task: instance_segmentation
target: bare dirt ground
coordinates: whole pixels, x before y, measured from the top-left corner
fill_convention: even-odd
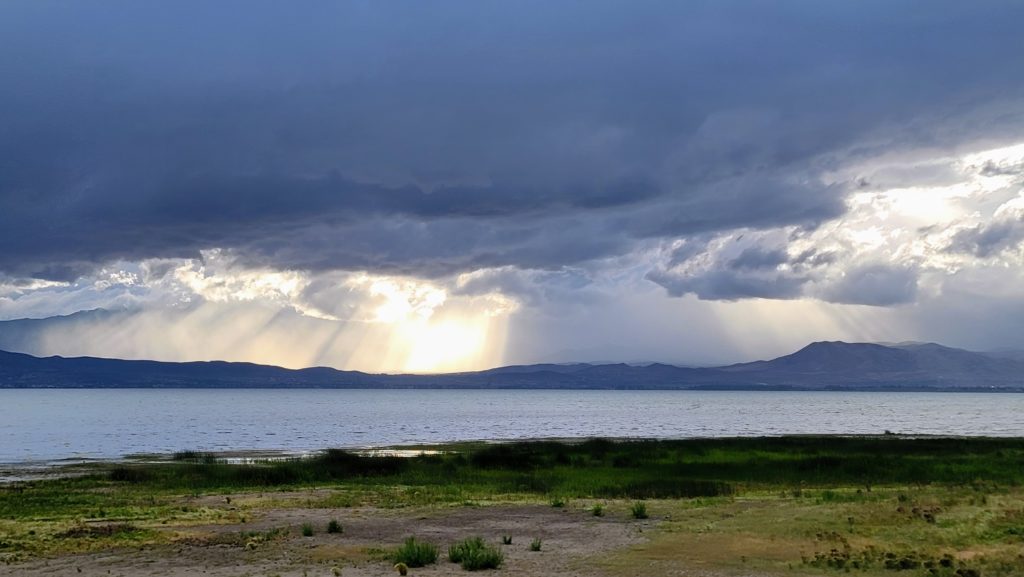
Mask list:
[[[582,510],[566,510],[538,505],[494,505],[439,508],[416,508],[272,509],[245,524],[164,528],[180,537],[174,544],[153,546],[140,550],[120,550],[34,560],[0,568],[0,574],[21,576],[66,575],[99,576],[180,576],[205,575],[213,577],[270,576],[333,576],[339,569],[341,575],[353,577],[398,575],[383,550],[397,546],[409,535],[437,544],[441,553],[437,564],[409,570],[410,576],[466,575],[460,567],[446,560],[447,545],[477,534],[502,549],[506,562],[495,574],[526,576],[585,576],[606,574],[599,561],[606,554],[642,542],[659,521],[594,516]],[[275,529],[287,529],[249,548],[243,531],[262,535]],[[343,534],[329,534],[324,530],[331,519],[337,519],[343,527]],[[311,538],[302,536],[301,526],[309,522],[317,531]],[[529,551],[529,545],[534,538],[542,539],[542,551]],[[501,545],[503,534],[513,537],[512,545]],[[676,575],[701,575],[680,570]]]

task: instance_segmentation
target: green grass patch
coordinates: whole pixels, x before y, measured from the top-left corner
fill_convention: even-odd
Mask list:
[[[404,564],[410,568],[422,567],[436,562],[438,557],[438,547],[431,543],[416,540],[415,537],[410,536],[403,543],[394,553],[393,559],[396,564]]]
[[[470,571],[499,568],[504,561],[504,554],[495,547],[487,544],[479,537],[471,537],[450,546],[448,553],[449,560],[454,563],[459,563],[463,569]]]

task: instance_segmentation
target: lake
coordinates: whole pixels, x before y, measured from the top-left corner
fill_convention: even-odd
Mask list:
[[[269,390],[36,389],[32,390],[0,390],[0,463],[37,464],[68,459],[114,459],[136,453],[167,453],[187,449],[207,451],[265,450],[298,453],[329,447],[359,447],[485,439],[562,438],[597,436],[663,438],[805,434],[880,434],[887,430],[903,434],[1024,436],[1024,394],[827,392],[776,392],[455,390]]]

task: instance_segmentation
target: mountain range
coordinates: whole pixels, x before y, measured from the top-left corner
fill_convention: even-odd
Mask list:
[[[26,354],[0,351],[0,388],[444,388],[515,389],[682,389],[705,390],[789,390],[1024,391],[1024,359],[1015,354],[974,352],[930,343],[905,343],[890,345],[838,342],[815,342],[791,354],[773,359],[718,367],[697,368],[655,363],[640,366],[625,364],[543,364],[508,366],[483,371],[429,375],[405,374],[374,374],[320,367],[293,370],[274,366],[233,362],[168,362],[77,357],[37,357]]]

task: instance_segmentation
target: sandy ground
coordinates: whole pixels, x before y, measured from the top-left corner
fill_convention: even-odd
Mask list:
[[[506,562],[500,570],[483,574],[529,576],[563,575],[568,576],[603,575],[599,559],[606,553],[641,542],[658,521],[591,516],[585,511],[571,511],[536,505],[497,505],[492,506],[421,509],[377,509],[371,508],[271,510],[254,521],[240,525],[165,528],[187,536],[173,545],[41,559],[0,568],[0,574],[18,576],[67,575],[100,576],[168,576],[207,575],[212,577],[245,576],[333,576],[335,567],[348,577],[398,575],[390,562],[368,553],[367,548],[395,547],[410,535],[440,545],[441,554],[437,564],[410,570],[410,576],[467,575],[458,565],[446,561],[447,545],[467,537],[478,535],[502,548]],[[288,535],[261,543],[254,549],[247,549],[239,531],[264,531],[274,528],[288,528]],[[328,534],[323,531],[330,519],[337,519],[344,528],[343,534]],[[301,537],[302,523],[312,523],[318,531],[313,537]],[[529,543],[538,536],[544,543],[540,552],[529,551]],[[502,534],[514,537],[512,545],[500,545]],[[700,575],[682,570],[677,575]]]

